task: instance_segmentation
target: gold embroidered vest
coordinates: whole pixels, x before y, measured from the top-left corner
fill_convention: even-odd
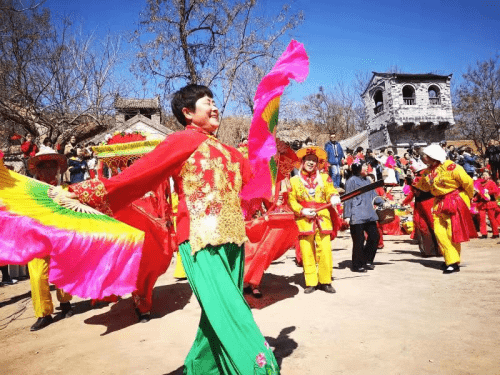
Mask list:
[[[239,193],[242,187],[241,166],[236,149],[232,152],[213,137],[210,137],[204,141],[182,166],[180,173],[182,184],[181,190],[184,192],[186,205],[189,212],[190,222],[189,239],[193,254],[208,245],[215,246],[230,243],[241,245],[246,241],[245,225],[240,202]]]

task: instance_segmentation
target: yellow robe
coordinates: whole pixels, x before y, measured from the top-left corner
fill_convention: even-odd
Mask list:
[[[323,185],[318,184],[315,189],[314,197],[309,194],[302,181],[299,176],[295,176],[290,179],[292,189],[289,195],[289,203],[296,216],[296,222],[299,228],[300,240],[300,248],[303,262],[305,281],[306,287],[315,286],[319,284],[330,284],[332,280],[332,271],[333,267],[330,234],[333,228],[332,222],[328,209],[321,210],[317,214],[318,220],[311,220],[302,216],[301,213],[303,206],[301,202],[329,203],[332,196],[338,194],[330,177],[326,174],[321,174]]]
[[[423,177],[415,186],[422,191],[429,191],[436,197],[442,196],[450,193],[458,189],[460,190],[459,194],[469,208],[470,206],[470,201],[474,193],[474,187],[472,178],[468,175],[462,167],[449,160],[443,163],[433,170],[428,170],[424,173]],[[433,209],[434,229],[439,248],[445,259],[446,266],[460,262],[461,244],[452,242],[452,229],[450,216],[442,213],[436,214],[437,206],[437,201],[435,200]]]
[[[289,195],[289,205],[296,215],[296,221],[300,235],[309,235],[315,233],[315,225],[316,221],[312,221],[300,214],[303,207],[300,202],[304,202],[329,203],[332,195],[338,195],[338,191],[336,190],[330,177],[326,174],[321,174],[323,185],[318,184],[316,187],[314,197],[309,194],[302,181],[299,176],[295,176],[290,179],[292,189]],[[322,232],[331,232],[333,228],[332,221],[328,210],[324,209],[317,213],[320,230]]]

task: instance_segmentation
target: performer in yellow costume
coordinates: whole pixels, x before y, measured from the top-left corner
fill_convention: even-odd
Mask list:
[[[459,265],[460,261],[461,243],[477,236],[470,212],[470,201],[474,193],[473,180],[460,165],[446,159],[446,153],[438,144],[432,144],[423,150],[423,160],[429,167],[421,179],[417,182],[416,187],[423,191],[429,191],[435,196],[433,208],[434,229],[439,248],[445,259],[445,266],[444,273],[448,274],[460,271]]]
[[[331,179],[326,173],[319,173],[318,162],[326,160],[327,153],[316,145],[298,150],[297,155],[301,161],[300,173],[290,179],[292,189],[289,195],[289,203],[296,216],[296,221],[299,231],[299,240],[303,263],[306,288],[303,293],[311,293],[317,288],[329,293],[335,293],[335,290],[331,284],[333,267],[331,247],[331,235],[335,233],[329,209],[325,208],[315,211],[329,203],[333,206],[340,203],[340,199]]]
[[[31,293],[33,306],[37,320],[31,327],[30,331],[36,331],[46,327],[53,322],[52,314],[54,310],[50,289],[49,280],[49,276],[50,256],[43,258],[36,258],[28,263],[28,267],[30,279]],[[52,185],[57,185],[61,174],[67,169],[67,162],[66,157],[52,150],[46,150],[38,153],[28,161],[28,167],[31,174],[37,179]],[[60,305],[63,318],[73,316],[71,302],[72,296],[62,290],[57,289],[56,295]]]

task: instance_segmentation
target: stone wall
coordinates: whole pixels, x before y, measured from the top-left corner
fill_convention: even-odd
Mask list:
[[[368,119],[369,135],[369,143],[371,148],[376,148],[403,143],[409,143],[424,142],[428,143],[437,142],[444,139],[447,127],[454,124],[453,114],[450,93],[450,84],[451,76],[439,76],[431,74],[417,74],[413,75],[405,74],[374,73],[371,82],[362,96],[365,104],[365,112]],[[407,85],[414,89],[414,104],[405,103],[403,96],[403,88]],[[436,87],[439,92],[439,104],[429,98],[429,87]],[[375,97],[378,91],[382,91],[383,105],[376,108]]]

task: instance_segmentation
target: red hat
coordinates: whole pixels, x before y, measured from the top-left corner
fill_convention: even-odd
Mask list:
[[[58,162],[59,169],[61,174],[66,170],[68,166],[67,161],[67,156],[60,154],[53,150],[49,151],[50,150],[42,150],[33,157],[28,160],[28,168],[32,174],[36,174],[38,167],[39,163],[45,161],[54,160]]]

